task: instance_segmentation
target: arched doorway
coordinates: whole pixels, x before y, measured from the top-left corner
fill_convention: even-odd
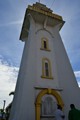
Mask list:
[[[54,91],[56,90],[49,89],[45,89],[41,91],[38,95],[36,99],[36,105],[35,103],[36,111],[36,120],[40,120],[40,116],[41,108],[41,101],[42,97],[46,94],[51,95],[55,97],[57,101],[57,103],[63,107],[64,105],[61,97],[58,92]]]

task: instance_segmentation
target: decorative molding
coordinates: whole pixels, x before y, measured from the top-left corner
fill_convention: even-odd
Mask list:
[[[32,10],[43,14],[44,15],[54,18],[58,20],[63,21],[62,16],[52,13],[52,10],[48,9],[46,6],[43,6],[43,10],[42,7],[39,5],[41,4],[35,4],[32,6],[29,5],[28,8],[30,10]]]
[[[46,16],[44,23],[44,27],[43,25],[44,29],[46,29],[48,18],[48,16]]]
[[[54,38],[53,34],[51,32],[44,28],[42,28],[37,30],[36,30],[35,34],[39,33],[38,32],[43,30],[47,32],[51,35],[52,38]]]
[[[45,89],[41,91],[38,95],[36,99],[35,105],[36,109],[36,120],[40,120],[40,111],[41,107],[40,109],[41,105],[41,100],[44,95],[47,94],[53,95],[56,99],[58,104],[62,106],[63,109],[64,104],[62,99],[59,93],[54,90],[50,89]]]
[[[44,87],[36,86],[33,88],[41,90],[48,89],[47,87]],[[57,91],[63,91],[63,89],[61,88],[49,88],[51,89]]]

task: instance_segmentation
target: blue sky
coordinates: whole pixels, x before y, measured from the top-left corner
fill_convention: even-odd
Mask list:
[[[23,42],[19,40],[20,33],[24,17],[25,11],[28,5],[32,5],[34,3],[39,1],[36,0],[0,0],[0,79],[0,108],[4,107],[3,106],[3,100],[6,100],[6,107],[12,99],[11,95],[10,97],[9,94],[10,92],[14,90],[18,73],[19,68],[22,54],[23,50],[24,43]],[[60,32],[62,39],[72,66],[74,72],[79,85],[80,85],[80,0],[41,0],[41,3],[45,4],[45,5],[53,10],[53,12],[58,14],[62,16],[64,20],[65,21],[66,21],[61,31]]]

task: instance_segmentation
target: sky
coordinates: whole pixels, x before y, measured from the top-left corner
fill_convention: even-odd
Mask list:
[[[24,17],[25,11],[28,5],[32,5],[33,3],[38,2],[37,0],[0,0],[0,108],[3,108],[4,100],[6,100],[6,106],[12,101],[13,97],[14,96],[9,96],[9,94],[10,92],[15,90],[15,87],[17,79],[19,69],[22,55],[24,44],[25,43],[19,40],[19,39],[23,21]],[[80,0],[42,0],[40,1],[43,5],[44,4],[49,8],[53,10],[53,12],[62,16],[65,23],[63,27],[60,32],[62,39],[63,42],[67,53],[73,70],[77,81],[79,86],[80,86]]]

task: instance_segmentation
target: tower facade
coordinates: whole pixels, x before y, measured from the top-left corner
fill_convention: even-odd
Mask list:
[[[55,117],[54,114],[57,104],[61,105],[63,108],[64,112],[66,116],[66,120],[67,120],[67,117],[69,109],[69,104],[73,103],[78,107],[80,107],[80,90],[77,83],[67,55],[63,44],[59,33],[60,30],[64,24],[62,17],[58,15],[53,13],[54,12],[45,6],[45,5],[38,3],[34,4],[32,5],[34,6],[28,6],[27,10],[26,11],[24,20],[20,37],[21,40],[25,42],[23,54],[20,68],[14,97],[10,116],[10,120],[46,120],[50,119],[54,120]]]

